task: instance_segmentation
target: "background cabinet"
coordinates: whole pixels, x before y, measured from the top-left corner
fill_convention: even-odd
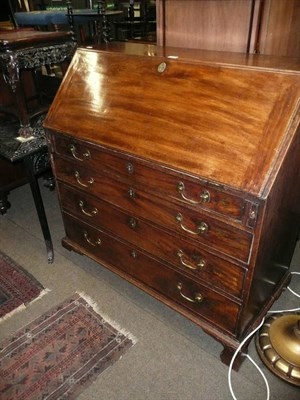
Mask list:
[[[211,50],[269,54],[287,56],[300,56],[300,2],[296,0],[186,0],[157,0],[157,44],[175,47],[196,48]]]
[[[261,18],[261,26],[258,38],[258,51],[263,54],[272,54],[285,56],[300,57],[300,2],[297,0],[268,0],[264,2]]]

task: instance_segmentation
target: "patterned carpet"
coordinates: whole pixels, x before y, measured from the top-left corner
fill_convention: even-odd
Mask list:
[[[0,321],[11,316],[13,312],[25,307],[28,303],[42,295],[44,291],[43,286],[32,276],[10,258],[0,251]]]
[[[82,295],[76,294],[61,304],[53,308],[0,344],[0,400],[68,400],[76,398],[104,370],[118,360],[135,342],[134,338],[115,327],[96,312],[90,300],[86,300]]]

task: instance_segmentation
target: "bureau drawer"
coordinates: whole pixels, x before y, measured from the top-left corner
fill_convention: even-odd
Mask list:
[[[239,311],[239,305],[205,286],[200,284],[169,268],[151,257],[131,246],[118,240],[114,237],[83,223],[83,222],[64,214],[64,221],[66,232],[68,239],[79,245],[82,252],[110,266],[115,270],[121,270],[138,281],[160,294],[159,298],[164,298],[166,303],[170,305],[170,300],[178,306],[189,311],[193,315],[204,319],[209,322],[234,335],[237,318]]]
[[[201,245],[195,245],[194,242],[185,241],[180,237],[171,235],[165,231],[143,220],[112,206],[108,203],[101,201],[82,192],[73,189],[62,184],[58,184],[63,211],[64,210],[74,215],[92,225],[96,227],[110,231],[114,234],[158,257],[172,264],[178,269],[195,279],[203,281],[236,297],[240,298],[242,294],[243,285],[245,273],[245,269],[213,255],[201,248]]]
[[[136,190],[124,182],[114,180],[107,176],[103,176],[93,173],[83,168],[79,168],[71,163],[59,159],[55,164],[55,171],[58,179],[82,189],[89,193],[93,194],[110,203],[153,222],[158,225],[162,225],[174,232],[185,237],[188,240],[199,242],[208,247],[213,248],[236,259],[247,263],[248,261],[253,237],[252,233],[247,232],[208,216],[184,207],[182,205],[162,199],[140,190]]]
[[[71,139],[67,137],[55,135],[55,148],[57,153],[73,161],[74,160],[86,168],[97,171],[102,174],[114,176],[114,178],[126,180],[129,184],[133,184],[137,187],[141,186],[153,191],[158,195],[167,196],[195,208],[202,208],[226,215],[237,220],[241,220],[245,212],[245,203],[244,199],[230,194],[224,191],[219,190],[209,184],[205,185],[199,179],[191,177],[181,172],[176,172],[172,169],[160,167],[155,168],[131,156],[121,155],[105,150],[101,147]]]

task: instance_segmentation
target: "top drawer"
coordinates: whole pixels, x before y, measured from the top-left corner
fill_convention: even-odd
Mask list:
[[[207,209],[230,217],[236,220],[242,220],[245,210],[245,203],[244,199],[230,194],[224,191],[218,190],[209,183],[205,184],[199,179],[169,168],[156,166],[128,155],[120,155],[112,151],[108,151],[102,147],[72,139],[66,136],[60,135],[54,135],[54,143],[56,153],[64,157],[74,160],[86,168],[99,171],[99,173],[112,176],[116,179],[124,180],[135,187],[143,186],[143,190],[154,192],[156,195],[174,199],[191,207]]]

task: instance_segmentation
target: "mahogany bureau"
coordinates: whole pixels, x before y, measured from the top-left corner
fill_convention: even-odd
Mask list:
[[[290,280],[289,267],[299,230],[300,186],[300,130],[299,126],[300,66],[295,60],[268,57],[166,48],[140,44],[113,44],[91,48],[78,48],[44,123],[46,130],[65,228],[64,246],[90,257],[193,321],[224,345],[220,359],[227,364],[243,339],[260,321]],[[235,364],[236,370],[241,362],[241,356]]]

